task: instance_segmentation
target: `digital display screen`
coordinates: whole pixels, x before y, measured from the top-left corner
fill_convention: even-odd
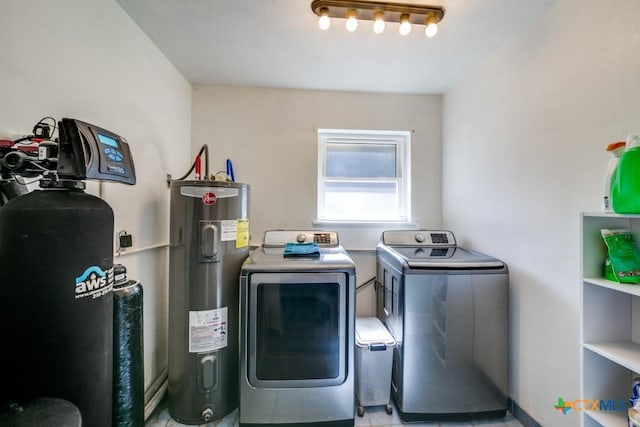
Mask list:
[[[446,234],[438,233],[431,233],[432,244],[433,243],[435,244],[440,243],[448,243],[447,235]]]
[[[97,132],[98,139],[102,144],[107,146],[102,149],[102,154],[106,157],[107,161],[113,162],[122,163],[124,156],[119,150],[120,147],[117,140],[110,136]],[[113,173],[124,174],[124,170],[121,166],[107,165],[109,172]]]
[[[99,133],[97,133],[98,138],[101,143],[115,148],[118,149],[119,147],[117,140],[112,137]]]

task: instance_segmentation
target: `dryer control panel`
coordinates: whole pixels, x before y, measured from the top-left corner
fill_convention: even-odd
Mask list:
[[[339,241],[337,232],[331,231],[309,230],[271,230],[265,232],[263,244],[264,247],[283,247],[288,243],[315,243],[322,247],[335,247],[339,246]]]
[[[420,246],[431,247],[435,246],[440,247],[451,247],[456,246],[455,238],[452,232],[444,230],[394,230],[392,231],[385,231],[382,235],[382,240],[385,245],[396,246]]]

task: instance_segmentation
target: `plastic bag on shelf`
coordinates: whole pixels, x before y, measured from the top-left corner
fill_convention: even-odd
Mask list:
[[[640,256],[636,247],[634,235],[627,229],[602,229],[601,234],[608,249],[607,257],[605,263],[604,277],[609,280],[621,283],[632,284],[640,283]]]

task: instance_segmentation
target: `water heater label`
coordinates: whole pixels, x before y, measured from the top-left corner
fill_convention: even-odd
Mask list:
[[[249,223],[248,219],[238,219],[237,222],[236,248],[241,248],[249,246]]]
[[[231,241],[236,240],[237,232],[237,220],[221,220],[221,241]]]
[[[227,307],[217,309],[198,311],[189,311],[189,353],[196,353],[212,351],[227,347],[227,329],[228,325],[227,320]]]
[[[77,299],[89,297],[93,299],[101,297],[111,292],[113,288],[114,278],[114,271],[113,267],[106,271],[97,266],[90,266],[81,275],[75,278],[75,298]]]

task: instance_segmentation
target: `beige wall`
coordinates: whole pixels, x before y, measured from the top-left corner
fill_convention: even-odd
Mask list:
[[[251,185],[250,208],[251,244],[260,245],[265,230],[274,229],[333,229],[339,232],[341,243],[352,252],[357,264],[358,284],[363,283],[375,275],[375,257],[373,251],[382,231],[391,226],[316,224],[317,128],[345,129],[412,130],[412,180],[413,184],[412,215],[416,226],[439,227],[441,222],[441,97],[429,95],[422,96],[250,88],[195,86],[193,94],[192,121],[192,153],[196,153],[203,144],[209,144],[212,171],[225,170],[225,158],[233,159],[236,180]],[[358,293],[358,315],[374,315],[373,287],[369,287]]]
[[[639,31],[640,3],[634,0],[560,0],[545,17],[501,47],[476,70],[445,95],[443,113],[443,217],[445,226],[454,230],[462,243],[501,258],[509,264],[511,271],[510,397],[544,426],[578,426],[580,417],[577,413],[563,414],[552,407],[559,397],[576,400],[580,396],[579,365],[580,255],[579,212],[600,210],[604,172],[609,157],[605,150],[606,145],[640,129]],[[611,398],[607,396],[586,396],[595,399]]]
[[[1,0],[0,5],[0,100],[0,133],[29,133],[39,119],[46,116],[76,118],[93,123],[126,137],[130,145],[136,166],[137,183],[134,187],[106,182],[100,190],[97,183],[89,183],[89,191],[95,194],[101,192],[103,197],[114,209],[116,231],[125,229],[133,235],[134,249],[160,245],[157,249],[145,250],[115,259],[128,267],[130,277],[141,280],[144,288],[145,384],[149,384],[167,364],[166,336],[167,310],[167,253],[168,225],[168,192],[165,180],[167,173],[180,174],[189,165],[191,86],[113,0],[62,0],[53,2],[46,0]]]

